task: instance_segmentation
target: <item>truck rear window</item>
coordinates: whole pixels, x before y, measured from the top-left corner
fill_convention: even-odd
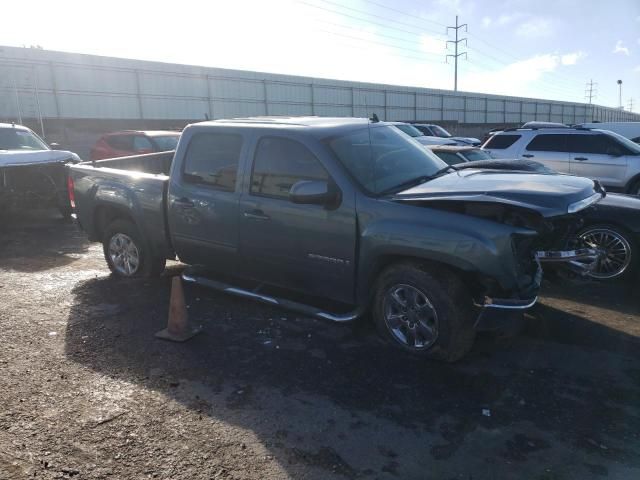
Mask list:
[[[499,134],[495,134],[495,135],[491,137],[483,147],[489,149],[504,149],[508,148],[514,144],[517,140],[521,138],[521,135],[511,134],[507,134],[503,135]]]
[[[236,177],[242,144],[242,136],[236,134],[216,133],[198,133],[193,136],[189,144],[185,157],[183,175],[185,182],[208,185],[221,190],[235,191]]]

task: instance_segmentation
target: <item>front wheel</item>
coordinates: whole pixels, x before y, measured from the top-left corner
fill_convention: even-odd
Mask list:
[[[135,224],[130,221],[121,219],[111,222],[105,230],[103,240],[103,250],[106,261],[111,271],[115,275],[122,277],[153,276],[159,275],[165,268],[166,259],[153,256],[150,250],[144,241]]]
[[[601,280],[618,280],[630,277],[635,274],[637,267],[637,260],[638,254],[636,244],[631,234],[627,231],[617,226],[603,224],[589,226],[580,231],[577,236],[578,243],[582,246],[602,251],[602,256],[592,271],[588,275],[593,278]]]
[[[381,336],[393,345],[412,354],[450,362],[460,359],[471,349],[475,336],[471,298],[464,290],[464,286],[454,274],[445,270],[439,271],[437,277],[429,271],[413,264],[397,264],[386,269],[380,276],[377,284],[372,311],[374,321]]]

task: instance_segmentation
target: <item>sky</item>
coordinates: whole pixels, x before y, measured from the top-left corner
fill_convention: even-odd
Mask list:
[[[455,16],[468,27],[459,29],[459,36],[468,40],[459,44],[460,56],[458,90],[571,101],[585,101],[586,82],[594,81],[594,104],[618,107],[618,79],[623,81],[622,101],[627,111],[633,98],[633,111],[640,112],[640,0],[261,0],[104,1],[88,0],[31,0],[27,3],[14,1],[3,1],[0,46],[40,46],[45,49],[158,61],[357,81],[446,89],[453,89],[454,69],[452,55],[454,33],[445,26],[455,25]]]

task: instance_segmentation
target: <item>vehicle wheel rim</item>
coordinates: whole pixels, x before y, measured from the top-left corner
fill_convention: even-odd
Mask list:
[[[579,237],[584,246],[600,250],[603,252],[601,257],[594,268],[589,274],[591,277],[602,279],[609,279],[617,277],[623,274],[626,270],[631,262],[631,247],[626,238],[614,230],[601,228],[584,231]]]
[[[133,240],[125,234],[121,233],[117,233],[111,237],[109,244],[109,255],[112,263],[116,271],[125,276],[132,276],[137,272],[140,264],[140,258],[139,251]]]
[[[425,294],[416,288],[405,284],[399,284],[390,288],[385,295],[383,308],[385,324],[396,341],[409,348],[417,350],[427,349],[434,344],[438,336],[438,317],[435,309]]]

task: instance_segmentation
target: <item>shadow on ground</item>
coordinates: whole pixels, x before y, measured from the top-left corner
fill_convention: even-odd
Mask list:
[[[48,270],[68,265],[81,258],[81,254],[85,253],[89,246],[86,236],[72,221],[61,217],[57,210],[28,210],[30,211],[6,213],[0,216],[0,268],[28,273]]]
[[[152,334],[165,326],[170,279],[125,281],[107,277],[80,282],[73,291],[73,304],[68,321],[65,347],[68,358],[99,373],[149,388],[203,415],[253,431],[280,464],[294,476],[301,466],[326,470],[327,474],[353,478],[418,478],[439,461],[465,457],[465,473],[476,478],[507,478],[504,471],[533,457],[522,478],[545,478],[543,464],[556,465],[579,478],[608,471],[606,466],[613,463],[639,467],[640,386],[638,338],[548,306],[539,306],[527,321],[527,336],[514,339],[508,346],[496,345],[491,338],[481,338],[473,352],[462,362],[452,365],[416,360],[381,343],[366,323],[340,325],[321,322],[194,287],[187,288],[190,318],[204,326],[204,333],[185,344],[171,344],[155,339]],[[633,379],[633,388],[619,386],[619,374]]]

